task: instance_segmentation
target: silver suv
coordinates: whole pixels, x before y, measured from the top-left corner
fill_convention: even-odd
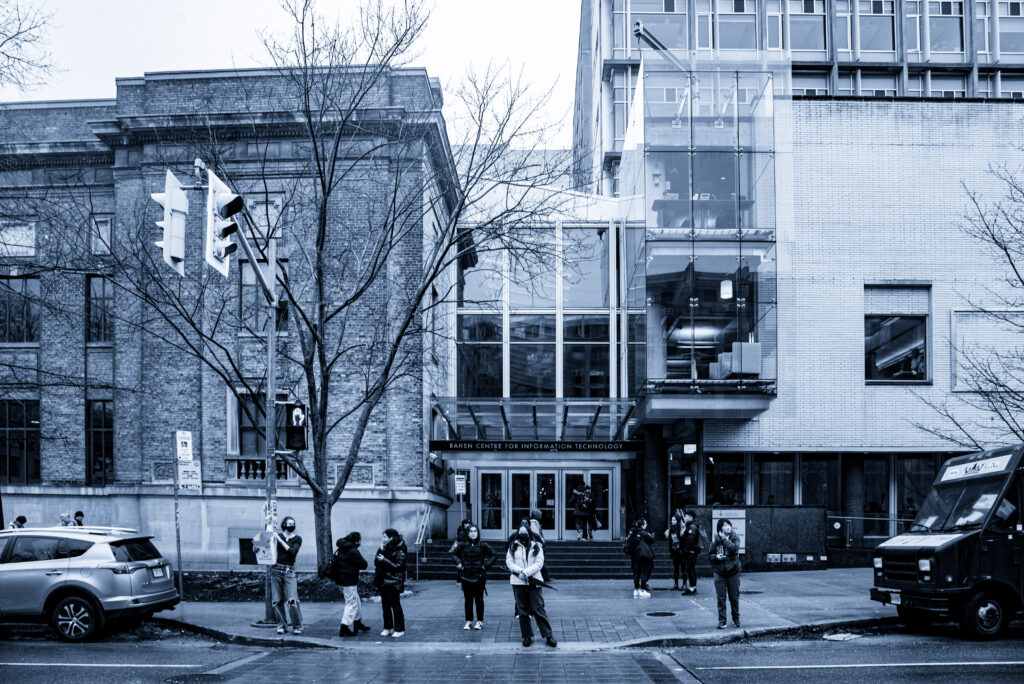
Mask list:
[[[94,636],[100,631],[107,620],[119,618],[145,618],[158,611],[171,608],[180,602],[170,565],[147,537],[129,529],[89,527],[57,527],[53,528],[25,528],[0,531],[0,620],[7,622],[42,621],[52,623],[61,639],[69,641],[82,641]]]

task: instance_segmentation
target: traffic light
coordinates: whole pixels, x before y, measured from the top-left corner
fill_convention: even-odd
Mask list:
[[[234,192],[210,170],[208,176],[209,185],[206,208],[206,228],[205,261],[227,278],[229,271],[229,257],[239,246],[228,237],[238,230],[238,224],[230,218],[242,210],[244,203],[242,198]]]
[[[286,405],[286,412],[285,447],[287,450],[302,451],[307,449],[307,418],[306,407],[302,404],[296,404],[290,403]]]
[[[155,223],[164,230],[162,240],[155,243],[163,251],[163,260],[184,277],[185,237],[186,223],[189,206],[187,196],[181,185],[171,171],[167,170],[165,178],[165,188],[163,193],[152,193],[151,197],[163,207],[163,219]]]

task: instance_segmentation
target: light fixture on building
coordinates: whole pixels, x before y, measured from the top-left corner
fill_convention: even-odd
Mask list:
[[[723,279],[720,284],[720,298],[724,300],[729,300],[733,298],[733,283],[731,279]]]

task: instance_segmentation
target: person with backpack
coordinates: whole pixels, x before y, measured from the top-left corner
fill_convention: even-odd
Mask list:
[[[400,598],[405,586],[407,546],[399,532],[391,527],[383,532],[383,543],[375,555],[375,575],[374,582],[380,593],[384,626],[381,637],[401,638],[405,633],[405,620]]]
[[[630,556],[634,583],[633,598],[650,598],[649,580],[653,566],[655,556],[653,551],[654,535],[646,531],[647,524],[645,519],[641,518],[635,522],[623,547],[624,552]]]
[[[697,595],[697,583],[696,566],[697,558],[701,550],[707,546],[706,537],[696,520],[692,510],[682,511],[681,517],[683,524],[683,529],[680,539],[680,557],[683,567],[683,574],[684,586],[682,592],[682,596]]]
[[[672,590],[679,590],[678,583],[683,565],[683,561],[681,541],[684,528],[682,511],[677,509],[671,517],[670,525],[664,534],[669,543],[669,554],[673,564],[673,585]],[[686,578],[684,574],[683,578],[685,587]]]
[[[740,579],[740,562],[738,556],[740,545],[738,536],[734,530],[730,520],[721,517],[717,524],[717,531],[711,545],[709,556],[714,576],[714,583],[717,596],[718,618],[718,630],[726,627],[726,594],[731,605],[733,623],[736,628],[740,627],[739,601]]]
[[[362,623],[361,603],[358,591],[359,572],[369,566],[359,550],[361,535],[355,530],[336,542],[337,549],[332,560],[330,574],[333,581],[342,588],[345,602],[345,607],[339,630],[339,637],[355,637],[362,631],[370,631],[370,627]]]
[[[592,495],[589,490],[585,482],[581,481],[574,490],[568,501],[568,505],[573,507],[575,526],[577,533],[577,541],[589,541],[592,537],[592,533],[590,530],[590,521],[592,513],[593,503]]]
[[[471,524],[468,529],[466,540],[458,544],[454,554],[464,596],[465,624],[463,630],[475,629],[479,630],[483,628],[484,604],[484,596],[486,588],[487,571],[494,562],[494,553],[490,545],[481,541],[479,530],[476,526]],[[476,609],[476,623],[473,622],[474,612],[474,604]]]
[[[455,554],[456,550],[460,544],[464,542],[468,539],[467,534],[469,528],[472,524],[471,520],[467,519],[463,519],[456,531],[456,538],[448,552],[450,554]],[[456,583],[461,585],[461,577],[460,572],[457,568],[456,577]]]

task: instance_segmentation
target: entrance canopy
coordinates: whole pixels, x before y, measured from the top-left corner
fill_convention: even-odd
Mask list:
[[[464,440],[569,441],[618,440],[628,438],[627,424],[633,416],[636,400],[623,398],[583,399],[532,399],[518,398],[482,399],[433,397],[433,407],[436,413],[435,426],[438,418],[447,429],[449,439]],[[445,435],[435,428],[433,439],[444,439]]]

